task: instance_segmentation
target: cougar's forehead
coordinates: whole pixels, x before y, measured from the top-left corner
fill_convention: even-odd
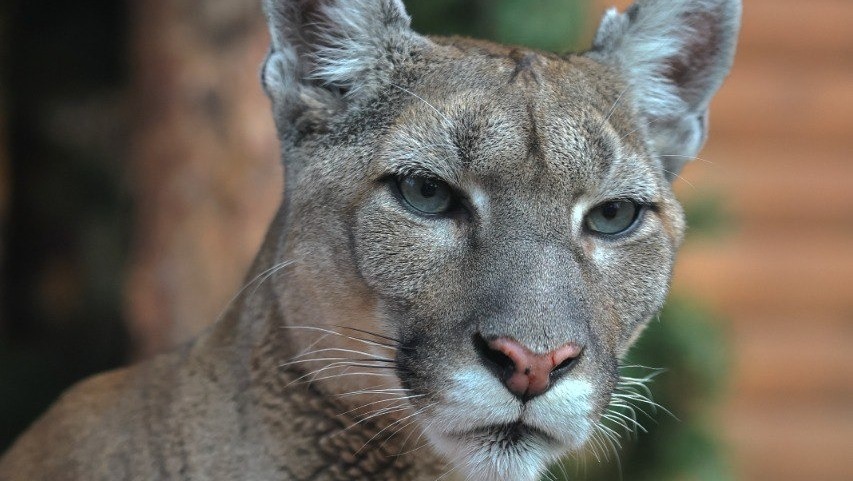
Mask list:
[[[381,161],[395,170],[439,176],[448,181],[459,183],[472,178],[484,183],[495,182],[505,191],[514,187],[550,194],[576,196],[599,188],[618,191],[624,186],[601,186],[610,177],[619,177],[623,159],[631,161],[630,189],[645,185],[649,198],[662,186],[638,136],[634,135],[638,130],[628,102],[620,103],[620,89],[611,86],[617,79],[602,80],[612,74],[600,65],[581,57],[560,58],[550,55],[476,42],[464,51],[464,60],[453,56],[463,54],[446,46],[443,59],[431,62],[430,71],[418,82],[405,89],[411,101],[394,124]],[[625,192],[611,192],[606,197],[617,196]]]

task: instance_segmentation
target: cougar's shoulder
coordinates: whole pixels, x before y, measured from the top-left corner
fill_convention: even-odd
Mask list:
[[[103,373],[83,380],[64,393],[41,418],[32,425],[0,462],[0,478],[4,481],[32,479],[32,480],[75,479],[84,473],[97,479],[113,474],[112,454],[118,450],[125,450],[131,445],[140,446],[146,444],[139,438],[145,431],[147,412],[145,404],[145,390],[138,389],[144,374],[166,360],[158,359],[157,361]],[[145,455],[142,450],[136,449],[137,455]],[[44,453],[47,447],[51,450],[48,456]]]
[[[201,451],[206,456],[215,451],[238,446],[243,441],[237,435],[229,442],[214,443],[211,439],[206,447],[198,442],[224,431],[217,423],[240,427],[246,420],[238,420],[233,407],[235,400],[234,392],[223,388],[216,374],[218,367],[205,363],[191,354],[193,346],[189,345],[174,352],[163,354],[136,365],[111,371],[85,379],[68,390],[33,424],[0,461],[0,479],[7,481],[19,480],[142,479],[151,476],[161,479],[171,479],[183,471],[198,471],[181,466]],[[238,430],[225,428],[233,434]]]

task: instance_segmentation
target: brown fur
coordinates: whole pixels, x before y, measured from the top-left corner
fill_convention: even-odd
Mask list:
[[[532,481],[551,460],[588,442],[619,381],[618,360],[664,302],[676,251],[684,231],[682,211],[674,197],[657,143],[656,111],[646,110],[616,42],[667,2],[644,0],[630,18],[611,17],[591,53],[564,56],[460,38],[427,39],[411,32],[401,4],[391,0],[354,0],[343,8],[332,2],[267,2],[274,43],[263,74],[281,139],[287,185],[285,198],[246,284],[221,321],[188,347],[134,367],[94,377],[73,388],[0,459],[0,480],[192,479],[205,480],[430,480],[453,468],[472,479]],[[579,362],[545,394],[523,403],[507,392],[484,363],[475,340],[511,337],[535,352],[547,352],[570,341],[585,347]],[[411,211],[394,193],[392,177],[416,174],[439,178],[462,193],[465,208],[445,217],[429,218]],[[631,232],[608,239],[586,231],[583,220],[593,207],[611,199],[637,199],[650,205]],[[711,16],[724,27],[714,40],[736,33],[738,3],[720,0],[729,16]],[[705,61],[714,91],[728,68],[732,51],[718,48],[727,59]],[[707,104],[689,104],[682,117],[703,116]],[[344,17],[361,29],[338,37]],[[671,117],[665,125],[694,127]]]

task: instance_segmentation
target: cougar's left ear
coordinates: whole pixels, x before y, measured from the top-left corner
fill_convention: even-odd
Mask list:
[[[673,179],[688,160],[696,156],[706,139],[709,102],[730,70],[733,61],[742,8],[740,0],[638,0],[622,14],[611,8],[604,16],[588,56],[619,69],[629,85],[638,110],[649,124],[648,130],[653,149],[659,156],[668,178]]]
[[[321,118],[335,113],[353,103],[365,100],[390,81],[394,68],[407,57],[411,47],[427,41],[410,30],[410,18],[400,0],[263,0],[273,44],[262,71],[262,84],[272,102],[279,131],[287,131],[303,117]]]

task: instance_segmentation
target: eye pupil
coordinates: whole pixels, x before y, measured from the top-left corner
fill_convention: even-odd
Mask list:
[[[436,193],[438,189],[438,185],[434,181],[428,180],[423,182],[421,189],[421,195],[425,198],[432,198]]]
[[[608,220],[612,220],[617,217],[620,209],[620,204],[616,202],[610,202],[602,207],[602,216]]]

